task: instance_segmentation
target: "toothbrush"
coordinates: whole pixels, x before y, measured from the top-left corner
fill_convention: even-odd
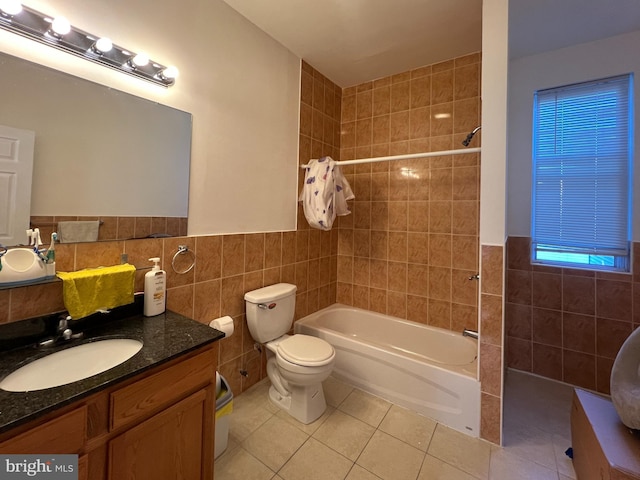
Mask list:
[[[58,233],[54,232],[51,235],[51,242],[49,247],[46,252],[46,263],[50,264],[55,262],[55,241],[57,241],[57,234]]]
[[[39,257],[41,261],[46,264],[47,262],[47,257],[41,252],[43,251],[38,250],[37,246],[34,246],[33,252]]]

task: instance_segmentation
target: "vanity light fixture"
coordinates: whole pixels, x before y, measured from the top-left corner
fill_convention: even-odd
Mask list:
[[[0,28],[64,51],[94,62],[165,87],[173,85],[177,76],[177,69],[171,65],[167,67],[150,60],[146,54],[140,52],[133,53],[114,44],[109,38],[92,35],[75,27],[65,18],[60,16],[53,18],[23,5],[17,0],[0,0]]]

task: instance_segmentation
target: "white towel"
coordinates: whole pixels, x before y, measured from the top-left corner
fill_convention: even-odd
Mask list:
[[[58,222],[58,234],[60,243],[87,242],[93,242],[97,241],[99,232],[99,226],[100,222],[97,220],[95,221],[68,221]]]
[[[348,182],[341,172],[340,168],[332,158],[327,156],[319,159],[310,161],[306,169],[304,185],[299,199],[302,203],[305,216],[311,227],[323,230],[330,230],[337,215],[343,216],[351,213],[346,202],[355,197]]]

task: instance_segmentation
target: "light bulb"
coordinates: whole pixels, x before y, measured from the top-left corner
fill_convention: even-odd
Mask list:
[[[149,62],[149,58],[146,54],[142,53],[138,53],[133,57],[132,61],[134,65],[138,67],[142,67],[148,64]]]
[[[70,32],[71,26],[68,20],[64,17],[60,16],[55,18],[52,23],[52,29],[54,33],[62,36]]]
[[[22,10],[22,6],[19,0],[0,0],[0,10],[6,14],[12,16],[19,14]]]
[[[113,49],[113,44],[111,40],[110,39],[106,37],[102,37],[95,42],[94,47],[94,51],[97,53],[104,53],[108,52]]]
[[[161,76],[166,79],[174,79],[178,77],[179,75],[179,70],[174,66],[168,66],[161,72]]]

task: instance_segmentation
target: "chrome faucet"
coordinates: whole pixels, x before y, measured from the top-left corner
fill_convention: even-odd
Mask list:
[[[472,330],[468,329],[464,329],[462,333],[463,336],[465,336],[473,338],[477,340],[479,337],[479,335],[477,331]]]
[[[51,346],[56,344],[60,341],[69,341],[67,340],[82,338],[83,334],[82,332],[74,334],[69,325],[69,321],[71,320],[71,316],[65,316],[67,317],[62,317],[58,320],[58,324],[56,328],[56,336],[40,342],[39,341],[38,346],[43,347]]]
[[[67,340],[71,339],[73,334],[72,330],[69,327],[69,320],[71,320],[71,316],[67,316],[67,317],[59,319],[57,330],[58,337]]]

